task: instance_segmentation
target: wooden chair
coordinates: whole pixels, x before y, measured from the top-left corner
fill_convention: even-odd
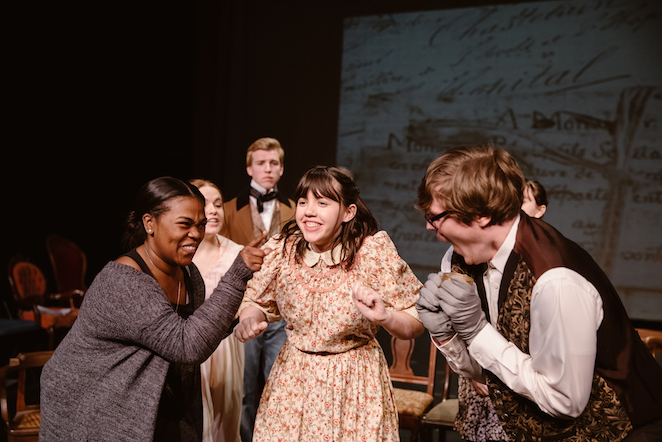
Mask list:
[[[394,394],[401,428],[409,431],[411,441],[418,441],[421,434],[422,418],[431,407],[435,400],[448,398],[451,384],[450,369],[444,373],[444,383],[442,392],[435,391],[435,384],[437,365],[437,358],[439,351],[431,341],[427,332],[413,340],[401,340],[394,338],[381,328],[376,337],[384,349],[386,357],[390,364],[389,371],[394,387]]]
[[[396,407],[398,411],[400,427],[409,430],[411,435],[410,441],[418,441],[420,419],[430,407],[434,400],[434,389],[437,349],[430,341],[428,369],[426,375],[415,375],[411,367],[411,360],[416,342],[416,339],[402,340],[391,337],[391,347],[392,361],[389,370],[392,382],[399,387],[394,387]],[[425,391],[418,391],[415,386],[425,386]],[[402,388],[400,386],[409,386],[412,388]]]
[[[420,425],[420,429],[423,442],[431,441],[432,430],[439,430],[439,441],[442,442],[446,440],[446,431],[454,429],[454,424],[455,418],[458,412],[459,406],[457,398],[448,398],[449,394],[452,371],[447,361],[445,361],[444,386],[442,393],[441,401],[437,404],[429,411],[422,416]]]
[[[49,257],[52,267],[58,292],[71,294],[75,304],[78,307],[87,288],[85,281],[85,277],[87,269],[87,261],[85,253],[73,242],[65,238],[58,235],[50,234],[46,240],[46,245]]]
[[[21,255],[15,255],[9,262],[8,270],[9,284],[17,306],[19,319],[32,321],[48,332],[48,350],[53,350],[55,341],[55,330],[62,327],[70,328],[78,316],[78,308],[74,307],[72,299],[73,293],[48,294],[46,280],[40,268]]]
[[[20,354],[15,358],[10,359],[10,363],[0,369],[0,401],[1,413],[7,429],[7,442],[23,442],[38,441],[40,422],[40,407],[38,403],[30,404],[26,402],[30,387],[37,387],[40,372],[36,369],[43,366],[52,356],[53,351],[43,351]],[[8,380],[13,386],[15,380],[16,390],[16,400],[15,407],[9,407]],[[37,388],[34,393],[39,393]]]

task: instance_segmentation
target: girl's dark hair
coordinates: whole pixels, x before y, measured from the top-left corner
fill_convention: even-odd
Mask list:
[[[300,180],[295,191],[294,198],[296,204],[299,198],[305,198],[310,190],[317,198],[324,197],[340,203],[344,208],[354,204],[357,208],[356,216],[351,220],[343,224],[341,233],[331,247],[342,244],[341,256],[343,268],[349,269],[353,263],[356,255],[365,238],[376,233],[379,227],[377,221],[360,197],[358,188],[350,171],[343,167],[335,166],[331,167],[323,166],[316,166],[307,171]],[[285,238],[284,247],[286,247],[289,239],[293,237],[292,248],[296,248],[295,255],[297,262],[301,262],[304,252],[309,247],[295,220],[291,220],[283,228],[279,238]]]
[[[205,203],[205,199],[196,186],[173,177],[166,176],[153,179],[142,186],[135,198],[134,206],[134,210],[129,213],[125,223],[125,229],[123,237],[123,243],[126,250],[130,250],[142,244],[146,239],[146,233],[142,219],[143,215],[147,213],[157,218],[170,209],[168,203],[172,198],[183,197],[188,197],[197,198],[204,207]]]

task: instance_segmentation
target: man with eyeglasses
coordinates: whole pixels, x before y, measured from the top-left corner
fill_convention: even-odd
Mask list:
[[[506,151],[486,145],[450,149],[429,166],[419,189],[417,206],[425,214],[427,230],[434,230],[439,240],[451,243],[452,247],[442,260],[441,272],[429,276],[417,304],[419,316],[453,370],[462,375],[488,384],[492,403],[510,440],[550,440],[643,441],[662,440],[662,369],[639,338],[613,286],[588,253],[542,220],[531,218],[521,211],[525,179],[517,163]]]

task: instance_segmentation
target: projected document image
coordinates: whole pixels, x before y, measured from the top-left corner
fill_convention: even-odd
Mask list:
[[[662,320],[662,113],[662,3],[653,1],[553,1],[351,18],[345,21],[338,151],[338,163],[353,170],[364,198],[405,259],[421,279],[437,268],[445,248],[425,227],[423,216],[414,209],[417,188],[428,164],[449,147],[491,141],[514,154],[527,177],[540,181],[547,189],[550,209],[544,220],[589,251],[617,287],[633,318]]]

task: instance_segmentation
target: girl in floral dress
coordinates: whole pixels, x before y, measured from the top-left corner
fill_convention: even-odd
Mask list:
[[[287,224],[280,235],[270,240],[263,248],[272,250],[265,258],[262,268],[250,280],[240,311],[240,321],[234,333],[243,342],[259,335],[266,327],[267,321],[286,320],[287,341],[274,364],[262,396],[257,415],[253,441],[399,441],[398,420],[387,363],[374,335],[381,326],[397,338],[410,339],[421,334],[424,328],[417,315],[415,305],[421,284],[406,263],[401,259],[386,232],[378,230],[377,223],[359,196],[359,191],[350,173],[344,168],[319,166],[308,171],[299,182],[295,195],[297,203],[295,220]]]

